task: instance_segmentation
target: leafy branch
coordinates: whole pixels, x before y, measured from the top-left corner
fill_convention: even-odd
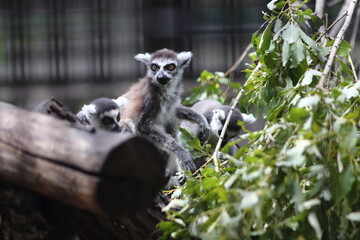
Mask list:
[[[224,160],[223,164],[217,166],[223,131],[213,153],[209,145],[202,146],[195,139],[191,146],[209,160],[200,168],[202,173],[195,176],[188,176],[186,184],[174,191],[171,196],[174,200],[165,210],[169,220],[163,222],[159,225],[164,234],[163,239],[225,239],[246,240],[257,239],[261,240],[292,239],[327,239],[356,240],[360,238],[360,144],[359,137],[360,109],[360,82],[356,82],[350,56],[351,46],[343,40],[338,47],[333,60],[339,63],[339,68],[332,73],[338,80],[332,84],[332,91],[324,91],[318,86],[323,73],[322,68],[327,61],[328,52],[337,44],[324,35],[321,42],[314,41],[321,33],[307,27],[324,25],[311,9],[302,10],[303,4],[293,0],[273,0],[267,5],[271,13],[264,13],[265,24],[254,33],[251,42],[255,51],[249,54],[255,64],[251,64],[252,68],[244,70],[248,78],[243,87],[227,80],[222,73],[203,72],[200,77],[201,86],[196,88],[189,100],[194,101],[205,98],[219,99],[225,103],[221,86],[230,84],[237,97],[232,102],[232,110],[239,104],[242,109],[250,105],[263,114],[267,125],[262,129],[242,135],[237,141],[245,140],[232,157],[225,153],[228,145],[221,149]],[[233,77],[233,72],[238,65],[234,64],[227,76]],[[225,123],[223,132],[228,127]]]
[[[357,2],[357,0],[351,0],[348,10],[347,10],[344,24],[339,31],[335,39],[334,45],[333,46],[330,52],[329,58],[328,59],[321,77],[319,81],[318,86],[319,88],[325,87],[325,81],[330,71],[336,54],[344,37],[346,31],[350,24],[354,10],[356,6]],[[330,81],[329,79],[327,86],[329,89],[330,85]]]

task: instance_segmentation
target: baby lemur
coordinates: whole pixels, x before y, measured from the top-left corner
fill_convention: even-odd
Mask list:
[[[137,54],[135,59],[144,63],[147,68],[147,72],[146,76],[133,85],[126,93],[117,99],[127,103],[121,106],[121,115],[120,126],[126,131],[146,135],[156,142],[158,146],[171,155],[175,155],[174,158],[170,158],[168,165],[168,174],[173,175],[176,171],[185,170],[196,171],[196,166],[189,151],[183,148],[176,139],[177,129],[179,123],[179,119],[186,119],[197,123],[199,130],[199,137],[206,140],[209,136],[209,126],[204,116],[189,108],[181,105],[182,83],[183,70],[187,67],[192,57],[192,52],[183,52],[177,53],[168,49],[162,49],[153,53]]]
[[[211,145],[215,147],[220,135],[224,125],[226,118],[230,111],[231,107],[227,105],[224,105],[217,101],[210,99],[205,99],[194,104],[191,108],[195,111],[203,115],[204,115],[210,126],[210,136],[208,140]],[[239,110],[235,108],[232,115],[223,139],[222,145],[224,145],[239,134],[241,129],[240,125],[238,125],[238,121],[242,121],[246,124],[252,123],[256,120],[252,114],[248,115],[240,112]],[[190,122],[186,121],[182,121],[181,126],[199,138],[199,130],[197,126]]]
[[[109,98],[102,97],[94,100],[88,105],[85,104],[82,108],[77,114],[77,118],[83,123],[91,126],[97,129],[100,129],[110,131],[120,132],[121,128],[119,127],[120,115],[120,111],[119,104],[117,100],[113,100]]]

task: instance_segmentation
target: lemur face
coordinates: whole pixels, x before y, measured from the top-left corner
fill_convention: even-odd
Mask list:
[[[119,125],[120,117],[120,108],[117,103],[113,100],[108,98],[98,98],[92,102],[88,105],[84,105],[81,110],[77,115],[79,119],[87,123],[96,128],[105,130],[110,131],[122,131]]]
[[[177,53],[171,50],[167,49],[163,49],[156,52],[151,54],[148,53],[135,55],[135,59],[136,59],[145,63],[147,67],[148,71],[147,70],[147,75],[155,84],[166,85],[178,76],[181,76],[184,68],[188,65],[192,57],[192,52],[185,52]]]
[[[150,73],[152,79],[156,79],[161,85],[165,85],[171,81],[176,75],[177,71],[178,71],[177,62],[173,60],[169,59],[159,58],[158,59],[154,59],[150,64],[150,69],[149,73]]]
[[[93,114],[89,114],[89,121],[91,125],[97,128],[100,128],[109,131],[119,131],[121,130],[118,123],[119,123],[120,119],[120,113],[119,109],[113,109],[113,110],[101,112]]]

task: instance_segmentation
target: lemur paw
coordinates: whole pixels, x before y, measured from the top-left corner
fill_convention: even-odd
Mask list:
[[[199,136],[198,134],[200,142],[203,143],[207,141],[209,139],[210,135],[210,127],[208,126],[200,126],[199,132]]]
[[[187,157],[183,159],[184,170],[189,170],[187,171],[195,172],[197,168],[193,159],[193,158],[189,152]]]

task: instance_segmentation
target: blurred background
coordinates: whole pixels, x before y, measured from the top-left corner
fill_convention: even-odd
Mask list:
[[[245,48],[254,33],[264,21],[262,11],[266,11],[267,0],[156,0],[152,1],[146,0],[0,0],[0,100],[12,103],[27,109],[31,109],[44,100],[54,96],[70,108],[73,112],[77,112],[82,105],[98,97],[105,96],[114,98],[119,96],[127,90],[129,86],[145,73],[143,64],[136,62],[133,57],[136,53],[151,52],[164,47],[177,51],[190,50],[195,54],[193,60],[185,75],[185,94],[188,89],[196,85],[196,79],[204,69],[211,71],[226,71],[235,61]],[[332,6],[335,18],[342,1],[338,1]],[[357,42],[356,59],[360,59],[359,54],[359,32]],[[238,81],[244,76],[239,70],[235,76]]]

